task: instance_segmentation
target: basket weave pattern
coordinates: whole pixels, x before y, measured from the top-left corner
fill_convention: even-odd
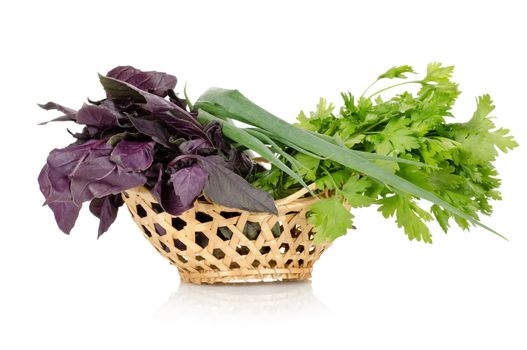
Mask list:
[[[252,212],[224,207],[207,201],[203,197],[196,200],[193,208],[176,217],[164,212],[148,190],[143,186],[123,192],[123,198],[131,213],[134,220],[141,229],[144,235],[157,250],[178,268],[182,280],[198,284],[205,283],[252,282],[282,280],[301,280],[311,278],[312,266],[329,244],[314,245],[312,227],[307,221],[306,216],[309,206],[317,199],[311,197],[301,198],[307,191],[301,190],[287,198],[276,201],[279,215]]]

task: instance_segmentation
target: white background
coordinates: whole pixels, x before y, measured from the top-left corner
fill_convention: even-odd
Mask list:
[[[527,349],[527,334],[525,202],[526,88],[525,11],[518,2],[385,1],[253,2],[152,1],[115,3],[94,1],[84,3],[43,1],[2,2],[0,6],[1,80],[0,134],[2,199],[0,206],[0,349],[131,349],[135,348],[256,349],[323,347],[369,349]],[[522,146],[496,162],[503,180],[503,202],[497,203],[494,214],[483,221],[509,237],[508,243],[479,228],[467,233],[454,229],[446,236],[433,225],[434,245],[409,242],[401,231],[373,209],[355,211],[357,230],[340,239],[317,263],[311,283],[282,284],[240,287],[211,287],[180,284],[177,271],[157,254],[134,225],[126,210],[122,210],[115,225],[101,239],[96,240],[97,220],[85,209],[69,237],[56,228],[51,211],[43,207],[36,179],[50,149],[70,143],[65,124],[35,125],[56,115],[37,109],[36,103],[52,100],[78,109],[87,96],[96,99],[103,96],[96,73],[104,73],[116,65],[130,64],[142,69],[172,72],[180,79],[179,92],[186,81],[192,99],[211,86],[235,88],[278,115],[292,122],[300,109],[312,108],[321,95],[339,105],[339,92],[349,90],[359,94],[377,75],[393,65],[411,64],[421,73],[431,60],[456,65],[455,77],[463,92],[454,110],[458,120],[467,120],[475,108],[475,96],[489,92],[496,102],[497,124],[511,129]]]

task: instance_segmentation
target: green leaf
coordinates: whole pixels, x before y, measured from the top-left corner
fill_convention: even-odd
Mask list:
[[[380,75],[379,74],[378,80],[381,79],[386,78],[390,79],[397,78],[405,79],[408,77],[404,74],[407,73],[415,73],[415,72],[411,66],[407,65],[402,65],[404,66],[395,66],[391,68],[384,73]]]
[[[340,236],[345,235],[348,229],[352,228],[352,220],[353,216],[336,197],[329,198],[320,200],[311,205],[309,213],[308,222],[314,226],[315,237],[314,240],[315,244],[319,244],[325,242],[331,242]]]
[[[308,181],[312,181],[316,180],[317,171],[320,163],[320,159],[314,158],[306,154],[302,153],[298,153],[293,157],[303,166],[297,169],[298,174],[304,177]]]
[[[396,155],[419,147],[420,146],[414,130],[408,127],[412,120],[400,118],[402,119],[391,119],[386,126],[385,129],[378,134],[369,137],[375,144],[375,149],[377,153],[383,155],[396,154]]]
[[[435,62],[427,65],[427,72],[425,78],[421,81],[426,82],[434,82],[438,83],[445,82],[449,82],[454,70],[454,66],[443,67],[441,63]]]
[[[394,217],[395,215],[398,227],[402,227],[410,240],[424,241],[426,243],[432,243],[432,239],[428,228],[424,221],[429,221],[433,218],[428,213],[420,208],[411,200],[401,195],[397,194],[390,197],[383,198],[378,201],[380,205],[379,210],[385,218]]]
[[[365,194],[370,188],[372,184],[370,180],[365,177],[361,177],[357,174],[350,176],[343,187],[342,192],[348,202],[352,207],[363,207],[368,206],[373,203],[374,199],[367,196]]]

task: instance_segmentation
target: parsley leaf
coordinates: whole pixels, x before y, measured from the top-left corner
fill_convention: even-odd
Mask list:
[[[314,243],[330,242],[346,233],[348,229],[352,228],[352,220],[353,216],[335,196],[331,198],[323,199],[316,202],[311,206],[308,221],[312,226],[313,224],[315,233]]]
[[[400,78],[404,79],[408,77],[403,73],[415,73],[415,72],[411,66],[407,65],[402,65],[404,66],[396,66],[391,68],[384,73],[378,76],[378,80],[385,78],[391,79],[396,78]]]

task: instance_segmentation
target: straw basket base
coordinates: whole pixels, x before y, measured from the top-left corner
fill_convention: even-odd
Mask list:
[[[246,271],[240,271],[234,270],[230,271],[212,272],[205,273],[201,272],[195,273],[180,270],[179,273],[182,281],[198,284],[248,283],[268,282],[287,281],[297,281],[306,280],[311,277],[312,268],[298,268],[296,269],[262,269]]]
[[[308,222],[306,215],[311,204],[318,199],[311,197],[302,197],[308,191],[302,190],[288,197],[275,202],[279,215],[264,213],[257,213],[225,207],[208,201],[204,198],[198,198],[193,207],[177,217],[165,212],[145,186],[123,192],[123,198],[134,220],[145,236],[156,250],[178,268],[182,281],[199,284],[278,281],[287,280],[303,280],[310,279],[313,265],[330,244],[315,244],[313,228]]]

